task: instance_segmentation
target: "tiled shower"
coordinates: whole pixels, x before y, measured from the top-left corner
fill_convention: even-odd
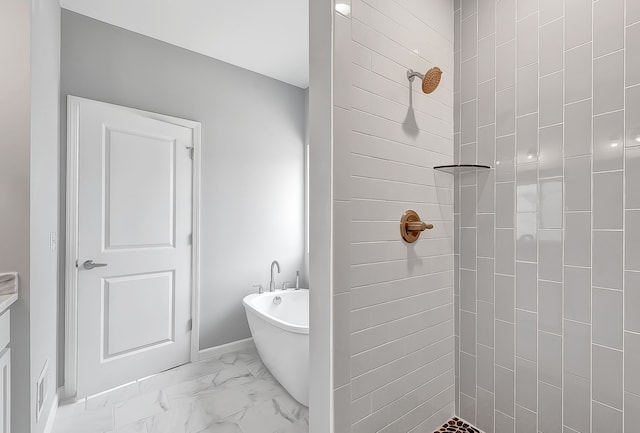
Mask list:
[[[455,190],[455,259],[456,413],[485,432],[607,433],[640,431],[640,0],[458,0],[454,2],[455,64],[454,107],[454,157],[457,163],[487,164],[495,169],[457,175]]]

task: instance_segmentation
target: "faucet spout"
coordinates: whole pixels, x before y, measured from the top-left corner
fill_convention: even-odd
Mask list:
[[[276,291],[275,290],[276,284],[275,285],[274,274],[274,267],[277,268],[277,272],[280,273],[280,266],[278,262],[279,261],[274,260],[271,264],[271,268],[270,270],[271,274],[270,287],[270,292]]]

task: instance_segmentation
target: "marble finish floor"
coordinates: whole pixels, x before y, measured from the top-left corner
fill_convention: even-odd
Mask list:
[[[114,390],[67,405],[60,405],[52,433],[308,433],[308,408],[301,405],[290,396],[265,368],[254,348],[227,354],[220,357],[178,367],[174,369],[136,381]]]

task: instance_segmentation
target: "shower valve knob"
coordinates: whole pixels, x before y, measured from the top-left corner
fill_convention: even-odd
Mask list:
[[[433,224],[428,224],[421,221],[417,222],[408,222],[406,223],[407,229],[407,231],[423,231],[429,229],[433,229]]]
[[[429,224],[422,221],[417,213],[412,210],[408,210],[402,216],[400,224],[400,229],[402,237],[406,242],[411,243],[415,242],[419,238],[422,231],[429,230],[434,228],[433,224]]]

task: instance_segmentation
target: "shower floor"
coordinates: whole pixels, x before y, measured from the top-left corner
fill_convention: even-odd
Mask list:
[[[454,417],[434,433],[481,433],[479,430],[463,420],[456,417]]]
[[[137,381],[111,391],[67,405],[60,405],[52,433],[308,433],[308,408],[301,405],[290,396],[265,368],[254,348],[224,355],[220,357],[182,366]]]

